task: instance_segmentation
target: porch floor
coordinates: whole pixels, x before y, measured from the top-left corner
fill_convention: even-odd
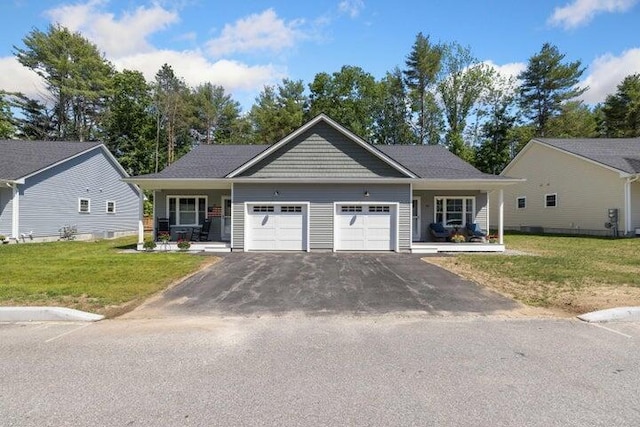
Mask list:
[[[201,242],[190,242],[191,244],[187,252],[231,252],[231,247],[230,242],[214,241],[205,241]],[[171,241],[167,243],[157,242],[157,247],[153,250],[157,252],[168,251],[178,251],[179,249],[176,241]],[[138,244],[138,250],[144,250],[142,244]]]
[[[505,252],[505,245],[502,244],[473,242],[462,243],[442,242],[412,242],[411,251],[412,253],[423,254],[435,253],[458,252]]]

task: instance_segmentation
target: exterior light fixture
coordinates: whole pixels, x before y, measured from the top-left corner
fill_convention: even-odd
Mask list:
[[[370,195],[369,191],[367,190],[364,191],[364,196],[367,197],[371,196]]]
[[[279,197],[279,191],[277,190],[275,190],[273,194],[273,195],[277,197],[278,195]]]

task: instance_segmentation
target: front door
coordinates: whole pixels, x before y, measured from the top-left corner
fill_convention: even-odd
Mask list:
[[[226,196],[222,198],[221,226],[221,240],[226,241],[230,241],[231,231],[231,198]]]
[[[421,198],[417,197],[412,199],[412,241],[421,241],[421,226],[420,228],[421,220],[420,203],[420,199]]]

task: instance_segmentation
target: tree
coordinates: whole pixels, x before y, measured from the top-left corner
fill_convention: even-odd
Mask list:
[[[475,159],[475,166],[480,170],[486,173],[497,174],[501,172],[511,159],[513,135],[513,129],[518,117],[514,110],[516,96],[514,80],[498,76],[494,80],[485,97],[485,108],[480,112],[485,120],[481,128],[482,141],[476,152]]]
[[[13,119],[16,129],[16,136],[21,139],[36,140],[55,140],[57,137],[57,132],[54,124],[53,113],[42,103],[36,100],[33,100],[20,93],[12,93],[9,98],[11,107],[18,109],[22,112]]]
[[[546,137],[555,138],[585,138],[597,136],[597,126],[596,115],[592,112],[590,108],[580,101],[570,101],[562,104],[559,114],[549,119],[547,126]]]
[[[233,122],[239,118],[241,110],[239,103],[232,99],[231,95],[227,94],[222,86],[216,85],[208,82],[198,86],[192,91],[193,103],[195,110],[195,118],[194,129],[198,142],[207,144],[218,143],[227,143],[231,142],[231,138]]]
[[[380,107],[375,121],[376,123],[373,139],[373,142],[381,144],[412,144],[417,142],[417,138],[410,127],[411,112],[407,104],[408,96],[406,86],[404,82],[402,72],[399,68],[395,68],[392,72],[388,72],[384,78],[378,83],[380,92]]]
[[[110,93],[111,78],[114,72],[113,68],[96,47],[79,33],[72,33],[66,28],[59,25],[49,27],[47,33],[34,28],[23,40],[25,48],[14,47],[15,55],[21,64],[33,70],[44,79],[54,108],[54,120],[57,139],[76,139],[81,141],[95,139],[95,133],[105,101]]]
[[[437,85],[437,89],[440,96],[447,125],[446,141],[450,151],[466,160],[471,160],[473,151],[469,144],[465,144],[463,136],[466,126],[466,122],[472,109],[480,102],[482,96],[489,88],[493,80],[495,71],[485,64],[479,63],[472,55],[470,49],[455,43],[451,43],[443,48],[442,67],[443,78]]]
[[[169,64],[164,64],[155,76],[154,95],[154,105],[156,121],[155,172],[160,169],[160,145],[161,139],[166,140],[166,165],[172,164],[181,153],[188,151],[191,138],[189,134],[189,122],[192,117],[189,104],[190,93],[184,81],[178,78]]]
[[[600,125],[603,134],[608,137],[636,137],[640,136],[640,74],[634,74],[626,77],[617,87],[616,93],[608,96],[601,108],[602,122]]]
[[[370,140],[374,132],[374,119],[379,107],[379,98],[377,85],[373,76],[358,67],[350,66],[343,66],[339,72],[335,72],[331,75],[324,73],[317,74],[310,86],[310,114],[314,116],[321,113],[325,113],[364,139]]]
[[[520,87],[521,107],[525,115],[531,119],[538,136],[546,136],[548,120],[560,113],[562,104],[579,96],[588,89],[576,86],[585,69],[581,67],[581,61],[563,63],[566,54],[561,54],[556,46],[545,43],[542,47],[541,51],[530,58],[526,69],[517,76],[522,82]]]
[[[10,109],[10,105],[8,101],[4,97],[3,93],[0,91],[0,139],[5,139],[9,138],[14,135],[15,129],[13,123],[13,117]]]
[[[433,99],[433,93],[441,67],[442,53],[442,45],[432,45],[427,37],[420,32],[417,36],[410,53],[405,63],[407,68],[404,72],[405,82],[408,88],[411,101],[412,111],[418,115],[414,126],[420,144],[434,142],[430,131],[434,128],[433,119],[437,116]]]
[[[304,94],[304,83],[300,80],[294,81],[287,79],[283,79],[280,85],[274,86],[265,86],[256,99],[255,103],[250,112],[250,116],[255,128],[255,140],[260,143],[272,143],[281,139],[302,125],[308,108],[308,99]]]
[[[108,101],[102,129],[103,141],[120,163],[130,174],[135,175],[154,172],[154,150],[155,121],[152,111],[152,98],[151,89],[141,72],[125,70],[116,74],[113,81],[113,95]]]

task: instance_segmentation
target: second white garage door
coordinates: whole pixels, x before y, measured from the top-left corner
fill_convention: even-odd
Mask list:
[[[284,204],[280,205],[270,204],[247,204],[246,227],[245,231],[246,241],[245,249],[263,251],[302,251],[307,250],[307,206],[303,204]]]
[[[396,205],[390,204],[361,205],[337,204],[335,208],[335,225],[336,229],[335,242],[335,249],[347,251],[390,251],[396,249],[395,239]]]

